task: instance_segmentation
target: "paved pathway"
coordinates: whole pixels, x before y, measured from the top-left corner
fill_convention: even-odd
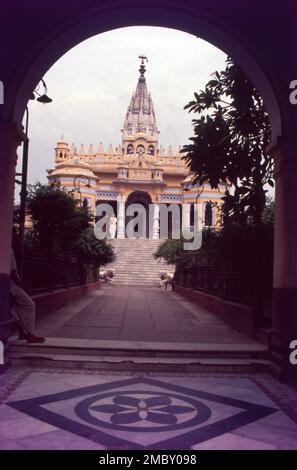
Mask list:
[[[38,323],[38,331],[48,337],[133,341],[182,342],[217,343],[256,343],[251,339],[233,330],[216,316],[192,302],[173,292],[159,289],[151,289],[127,287],[110,286],[103,288],[56,312]]]

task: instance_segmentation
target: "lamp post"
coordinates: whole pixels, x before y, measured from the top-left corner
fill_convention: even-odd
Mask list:
[[[200,191],[198,190],[196,195],[195,198],[195,211],[199,212],[198,211],[198,199],[203,191],[204,190],[204,186],[203,185]],[[192,187],[191,183],[186,183],[188,184],[183,184],[183,188],[185,192],[189,192],[192,188]],[[198,220],[198,213],[197,215],[197,222]]]
[[[86,175],[76,175],[73,181],[73,185],[74,189],[72,192],[76,191],[79,195],[80,203],[80,208],[82,205],[82,199],[81,188],[81,184],[85,179],[87,182],[88,183],[84,186],[87,188],[91,188],[91,183],[90,178]]]
[[[21,182],[16,181],[21,184],[20,198],[19,221],[19,271],[21,275],[23,274],[24,258],[24,246],[25,224],[26,210],[27,188],[28,159],[29,143],[28,131],[29,121],[29,111],[28,106],[26,106],[25,113],[25,124],[24,128],[25,138],[23,145],[22,168],[22,172],[15,175],[21,176]],[[38,96],[37,101],[41,103],[46,104],[52,102],[52,99],[47,96],[47,87],[44,80],[40,79],[42,84],[44,93],[42,94],[39,93],[39,84],[30,97],[31,101],[35,99],[35,94]]]
[[[210,201],[207,201],[205,208],[205,225],[209,227],[211,227],[215,226],[215,216],[214,209],[218,207],[218,206],[217,202],[213,202],[209,200]],[[207,209],[208,208],[210,208],[211,211],[209,215],[209,213]],[[209,223],[210,222],[212,223]]]

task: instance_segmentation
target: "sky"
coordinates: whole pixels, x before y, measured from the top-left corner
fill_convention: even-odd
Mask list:
[[[148,88],[152,95],[159,131],[159,143],[167,148],[170,144],[174,148],[188,143],[188,139],[192,134],[191,120],[194,116],[182,108],[193,98],[193,93],[203,88],[210,78],[211,73],[225,68],[226,55],[214,46],[195,36],[175,30],[155,27],[130,27],[110,31],[93,37],[81,43],[69,51],[56,62],[44,76],[48,89],[48,94],[54,101],[46,106],[35,101],[29,102],[29,136],[30,140],[29,155],[28,184],[38,181],[47,182],[46,169],[54,167],[54,148],[63,133],[64,140],[70,144],[74,142],[78,148],[82,142],[87,149],[91,142],[96,150],[101,140],[106,150],[111,142],[115,147],[121,143],[121,131],[128,105],[139,76],[139,54],[145,54],[148,59],[146,77]],[[17,170],[20,171],[20,161]]]

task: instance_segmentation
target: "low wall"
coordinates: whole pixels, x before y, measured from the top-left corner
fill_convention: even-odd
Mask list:
[[[100,281],[72,287],[70,287],[67,289],[59,289],[52,291],[48,291],[41,293],[30,295],[36,304],[36,319],[40,318],[43,316],[48,315],[54,311],[64,306],[68,303],[77,299],[83,295],[87,294],[100,287]]]
[[[238,332],[246,334],[250,336],[254,336],[255,332],[254,312],[252,306],[224,300],[214,295],[209,294],[205,292],[184,287],[183,286],[175,285],[175,291],[180,294],[192,300],[201,306],[211,311]]]

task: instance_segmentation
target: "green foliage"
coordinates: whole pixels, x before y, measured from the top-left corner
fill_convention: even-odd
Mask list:
[[[86,209],[78,206],[74,198],[65,191],[56,186],[45,185],[38,183],[35,186],[31,186],[28,199],[28,207],[33,225],[33,231],[26,234],[26,248],[27,252],[34,251],[38,247],[44,250],[50,256],[57,253],[62,253],[66,257],[71,254],[77,256],[84,279],[86,279],[88,271],[93,270],[98,272],[98,268],[113,261],[114,255],[112,247],[104,240],[99,240],[95,237],[93,228],[90,223],[91,218]]]
[[[275,207],[275,203],[273,199],[269,197],[267,197],[267,202],[262,214],[262,221],[264,224],[268,224],[272,226],[274,225]]]
[[[200,265],[205,265],[209,263],[212,263],[216,256],[215,249],[216,251],[216,246],[214,242],[217,236],[217,230],[210,228],[206,228],[203,230],[202,243],[202,247],[198,250],[184,250],[183,247],[184,243],[188,243],[189,241],[182,238],[166,240],[160,245],[154,255],[155,259],[162,258],[169,264],[173,264],[178,267],[191,268]]]
[[[154,258],[156,259],[163,258],[167,263],[168,264],[178,264],[179,262],[180,255],[182,252],[182,240],[180,239],[169,239],[164,241],[164,242],[160,244],[157,250],[154,254]]]
[[[92,269],[97,269],[101,266],[111,263],[114,259],[114,253],[112,247],[104,240],[99,240],[95,237],[93,228],[88,228],[81,234],[76,243],[75,250],[79,258],[84,266],[88,266],[94,268]]]
[[[155,254],[155,258],[164,258],[168,264],[175,264],[177,270],[184,269],[192,269],[201,266],[214,266],[239,272],[246,281],[250,283],[254,282],[262,278],[267,284],[271,284],[273,265],[274,204],[269,198],[263,212],[261,223],[257,224],[248,223],[244,224],[230,220],[219,230],[208,228],[203,229],[202,242],[201,249],[192,251],[183,250],[183,240],[167,240],[161,244]]]
[[[201,184],[208,182],[212,188],[217,188],[220,183],[226,185],[223,209],[224,218],[227,219],[231,216],[234,220],[244,224],[250,219],[256,224],[260,223],[265,204],[265,184],[273,185],[273,160],[264,152],[270,137],[270,127],[267,113],[264,108],[263,101],[247,75],[228,57],[226,69],[220,72],[215,72],[203,91],[194,94],[194,100],[189,102],[185,107],[190,112],[198,113],[200,118],[192,120],[194,132],[194,136],[189,139],[191,143],[183,147],[184,158],[194,175],[193,182]],[[230,183],[234,191],[230,192]]]
[[[85,209],[78,207],[75,199],[66,192],[56,186],[45,185],[38,183],[29,188],[29,193],[27,201],[27,206],[29,210],[33,226],[33,231],[35,236],[38,240],[41,248],[45,249],[49,253],[60,250],[66,253],[72,250],[80,233],[90,226],[91,219],[88,213]]]

